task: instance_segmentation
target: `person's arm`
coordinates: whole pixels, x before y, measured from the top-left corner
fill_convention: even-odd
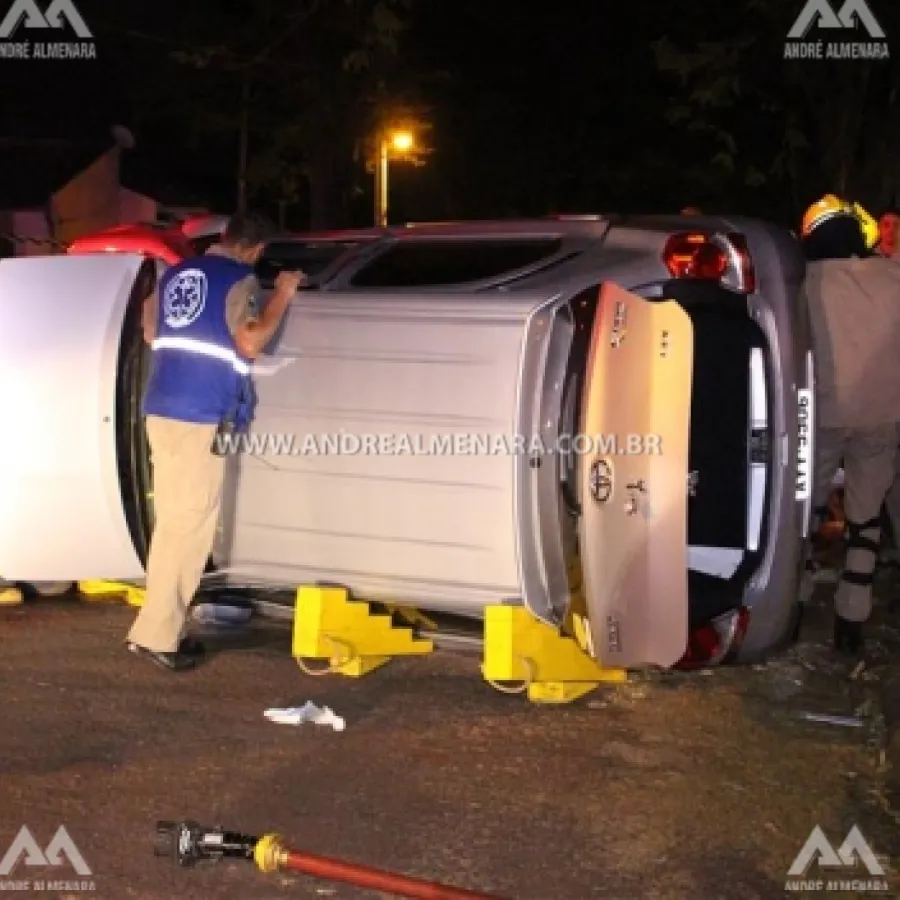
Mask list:
[[[255,359],[275,334],[298,288],[306,278],[302,273],[282,272],[276,280],[274,292],[261,314],[256,311],[256,299],[261,291],[257,278],[251,276],[234,286],[227,299],[227,322],[239,352],[248,359]]]
[[[157,335],[158,321],[158,311],[159,303],[157,290],[155,288],[145,299],[142,306],[142,328],[144,339],[147,344],[151,344]]]

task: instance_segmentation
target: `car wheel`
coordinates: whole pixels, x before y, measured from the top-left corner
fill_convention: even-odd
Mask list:
[[[71,581],[44,581],[40,582],[32,582],[31,586],[35,592],[40,596],[60,596],[70,591],[75,587],[75,583]]]

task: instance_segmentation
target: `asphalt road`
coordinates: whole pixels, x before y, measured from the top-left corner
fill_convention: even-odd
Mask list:
[[[134,612],[120,604],[41,600],[0,611],[0,760],[0,855],[25,824],[43,847],[63,823],[92,869],[93,896],[107,898],[264,900],[283,897],[367,898],[378,895],[301,876],[262,875],[248,862],[227,862],[185,871],[151,853],[155,820],[189,818],[250,833],[277,831],[298,848],[523,900],[775,898],[783,895],[787,870],[816,824],[837,846],[855,823],[878,854],[900,859],[899,828],[884,763],[885,729],[880,711],[877,667],[851,680],[848,667],[835,663],[813,629],[807,641],[762,667],[659,677],[597,692],[575,706],[540,708],[495,692],[480,679],[476,659],[446,654],[394,663],[360,681],[303,675],[290,657],[290,633],[284,625],[261,624],[235,637],[216,639],[220,652],[195,673],[173,676],[127,654],[120,643]],[[330,706],[347,720],[346,731],[275,725],[264,719],[263,710],[310,700]],[[67,867],[31,869],[21,862],[5,880],[76,879]],[[864,716],[864,728],[846,728],[802,721],[802,711]],[[42,896],[87,896],[62,889]],[[884,626],[880,634],[890,643],[895,634]]]

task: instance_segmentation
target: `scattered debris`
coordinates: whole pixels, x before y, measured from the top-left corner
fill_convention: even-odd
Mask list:
[[[320,708],[308,700],[302,707],[282,708],[269,709],[264,712],[264,717],[277,724],[298,725],[308,722],[318,725],[325,725],[330,726],[336,731],[345,731],[345,720],[337,715],[328,707]]]
[[[213,600],[206,600],[199,602],[192,607],[192,618],[200,624],[212,626],[233,626],[246,624],[251,618],[253,614],[253,608],[251,604],[242,598],[233,598],[229,596],[221,596]]]
[[[865,723],[863,719],[856,716],[841,716],[808,712],[801,712],[800,717],[806,721],[825,724],[829,724],[841,727],[850,727],[855,728],[862,727]]]

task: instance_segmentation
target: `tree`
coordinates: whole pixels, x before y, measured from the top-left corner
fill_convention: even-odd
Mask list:
[[[803,206],[823,191],[835,191],[877,206],[889,202],[897,172],[894,161],[900,150],[900,128],[896,122],[897,94],[896,71],[892,61],[785,59],[783,48],[796,11],[777,0],[750,0],[743,15],[728,18],[729,34],[720,39],[701,42],[664,38],[654,45],[658,69],[677,79],[683,93],[669,109],[669,122],[704,162],[718,189],[720,202],[739,198],[750,207],[765,208],[794,221]],[[842,40],[866,40],[861,32]],[[888,34],[900,33],[882,21]]]
[[[354,147],[373,118],[373,106],[391,96],[389,77],[413,0],[257,0],[253,5],[230,0],[219,0],[217,14],[182,3],[176,16],[174,0],[167,0],[172,27],[165,39],[153,34],[151,20],[136,25],[136,9],[128,8],[127,21],[111,26],[124,39],[122,64],[137,79],[139,70],[142,76],[134,97],[147,131],[174,133],[193,154],[205,152],[208,164],[224,176],[230,166],[241,201],[243,179],[252,198],[292,202],[308,199],[312,228],[338,224],[343,203],[340,188],[352,163]],[[162,11],[158,3],[151,12],[158,19]]]

